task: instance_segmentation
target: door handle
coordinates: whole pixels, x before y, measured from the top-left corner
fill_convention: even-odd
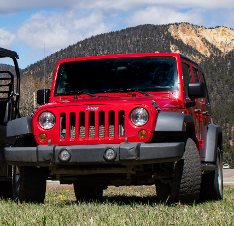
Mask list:
[[[210,115],[208,111],[205,111],[201,113],[204,115],[209,116]]]
[[[201,109],[195,109],[194,112],[198,114],[202,114]]]

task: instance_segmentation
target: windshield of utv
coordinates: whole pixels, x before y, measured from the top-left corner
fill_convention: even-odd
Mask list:
[[[138,90],[147,92],[148,91],[174,91],[178,89],[176,59],[173,57],[132,57],[128,58],[119,58],[101,59],[77,61],[62,63],[58,71],[58,75],[55,90],[55,96],[69,95],[73,92],[102,93],[117,92],[121,90]]]

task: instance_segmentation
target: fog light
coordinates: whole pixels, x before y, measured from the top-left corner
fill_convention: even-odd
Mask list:
[[[59,154],[59,159],[62,161],[69,161],[71,156],[68,150],[64,149],[62,149]]]
[[[39,136],[40,143],[41,142],[45,142],[47,139],[47,135],[45,133],[41,133]]]
[[[110,148],[106,149],[104,153],[104,157],[107,161],[111,161],[115,159],[116,158],[116,154],[115,150],[111,149],[113,148]]]
[[[145,139],[146,138],[148,134],[146,130],[140,130],[138,133],[139,138],[141,139]]]

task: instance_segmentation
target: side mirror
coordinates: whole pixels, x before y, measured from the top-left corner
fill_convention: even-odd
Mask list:
[[[201,82],[192,82],[194,83],[189,83],[188,86],[188,95],[192,100],[192,97],[196,99],[199,98],[205,98],[206,96],[206,87],[205,83]]]
[[[49,102],[50,94],[50,89],[41,89],[37,91],[37,103],[40,105],[42,105]]]
[[[195,99],[198,98],[205,98],[206,96],[206,87],[205,83],[201,82],[192,82],[194,83],[189,83],[188,86],[188,96],[190,97],[191,101],[186,101],[186,107],[191,107],[196,106],[196,104]]]

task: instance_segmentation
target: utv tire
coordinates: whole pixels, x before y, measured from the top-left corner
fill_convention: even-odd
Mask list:
[[[87,200],[85,201],[92,200],[101,200],[102,198],[103,192],[103,188],[100,186],[98,186],[90,185],[84,182],[80,181],[76,181],[75,183],[74,181],[74,190],[77,201],[80,200]]]
[[[12,198],[12,183],[7,181],[0,181],[0,197],[5,198],[3,199]]]
[[[46,168],[42,168],[23,166],[13,166],[13,180],[12,184],[13,198],[16,201],[24,202],[43,203],[45,198],[46,184]]]
[[[216,166],[215,170],[209,173],[205,174],[202,175],[202,179],[200,197],[200,201],[213,200],[219,200],[223,198],[223,176],[222,157],[222,153],[218,147],[217,149],[216,162]]]
[[[178,161],[174,164],[174,172],[173,179],[170,184],[166,184],[159,180],[156,180],[156,187],[157,197],[161,202],[172,203],[180,202],[183,203],[192,203],[197,201],[199,197],[200,192],[201,180],[201,165],[198,151],[196,145],[192,139],[188,138],[185,145],[185,150],[182,159]]]

